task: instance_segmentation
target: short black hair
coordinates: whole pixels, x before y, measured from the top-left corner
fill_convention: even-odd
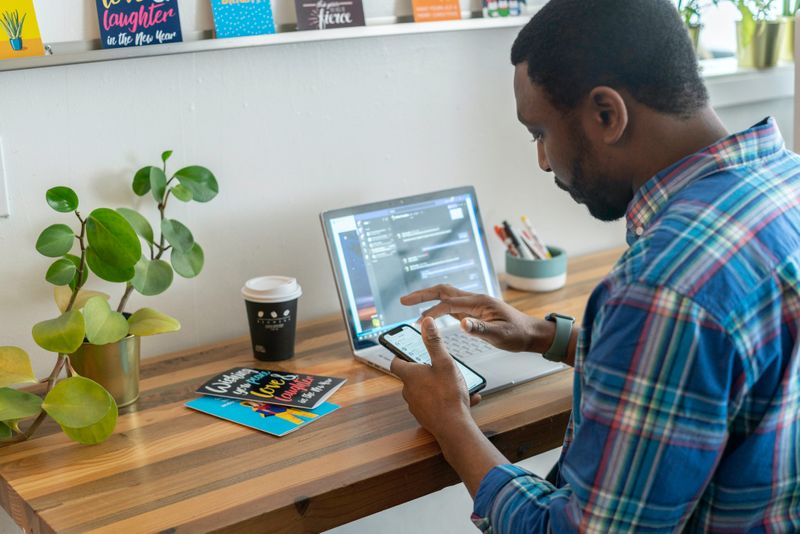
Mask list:
[[[700,75],[699,66],[690,38],[674,4],[669,0],[550,0],[521,30],[512,47],[511,60],[514,66],[526,62],[530,81],[543,87],[555,107],[565,112],[574,109],[593,88],[602,85],[625,90],[637,101],[659,112],[687,118],[708,104],[708,94]]]

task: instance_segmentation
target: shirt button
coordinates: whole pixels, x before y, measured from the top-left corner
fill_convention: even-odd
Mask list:
[[[643,235],[644,231],[644,228],[640,226],[637,226],[635,229],[635,233],[638,237],[639,236]]]

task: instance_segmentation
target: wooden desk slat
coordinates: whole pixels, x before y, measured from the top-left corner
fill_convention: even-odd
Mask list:
[[[156,532],[160,531],[319,532],[418,497],[458,482],[432,437],[418,426],[401,399],[399,381],[353,360],[341,317],[337,315],[305,323],[299,326],[296,358],[268,365],[277,369],[346,377],[348,383],[331,399],[343,408],[289,436],[277,438],[190,410],[183,405],[202,381],[230,367],[254,364],[247,337],[149,359],[143,362],[140,401],[122,410],[116,431],[108,441],[96,446],[80,446],[68,440],[50,420],[32,440],[0,449],[0,503],[27,532]],[[563,371],[485,398],[472,412],[482,429],[507,457],[514,462],[560,445],[571,407],[572,371]],[[506,300],[524,311],[540,316],[555,310],[581,317],[588,295],[622,252],[618,249],[571,259],[568,286],[550,294],[536,294],[507,290]]]

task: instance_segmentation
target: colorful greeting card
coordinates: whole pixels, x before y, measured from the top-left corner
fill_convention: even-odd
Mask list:
[[[182,41],[178,0],[96,0],[102,48],[112,48],[140,46],[178,42]]]
[[[44,55],[44,49],[32,0],[1,0],[0,5],[0,59],[6,59]]]
[[[304,409],[314,409],[322,403],[344,384],[345,379],[307,374],[300,374],[249,368],[239,367],[229,370],[210,379],[197,390],[199,394],[280,405]]]
[[[297,30],[306,30],[329,29],[356,26],[365,26],[365,21],[362,0],[295,0],[297,15]]]
[[[520,16],[526,4],[526,0],[483,0],[482,4],[483,17],[495,17]]]
[[[415,22],[441,21],[445,20],[457,20],[461,19],[461,13],[459,0],[412,0],[413,16]]]
[[[240,401],[216,397],[206,396],[189,401],[185,405],[190,408],[223,419],[277,436],[282,436],[300,428],[338,409],[339,406],[326,402],[314,410],[299,410],[292,408],[248,401]]]
[[[216,38],[222,38],[258,35],[275,33],[275,25],[270,0],[211,0],[211,4],[213,13]]]

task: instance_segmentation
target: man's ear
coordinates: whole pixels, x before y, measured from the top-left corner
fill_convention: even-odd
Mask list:
[[[618,91],[606,86],[599,86],[592,90],[587,101],[591,115],[592,125],[606,144],[610,145],[618,143],[622,138],[627,128],[629,119],[627,106],[622,96]]]

